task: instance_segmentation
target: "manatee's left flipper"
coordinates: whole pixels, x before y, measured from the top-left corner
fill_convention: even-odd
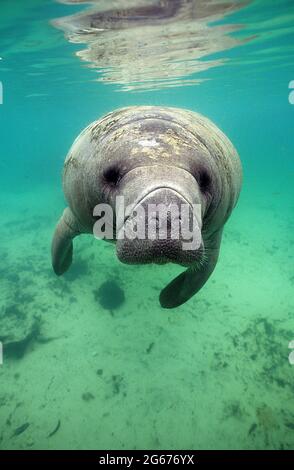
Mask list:
[[[174,308],[183,304],[199,291],[206,282],[212,273],[216,265],[219,253],[222,231],[218,231],[208,242],[206,255],[207,259],[205,263],[201,268],[196,270],[191,267],[171,281],[160,293],[160,303],[163,308]]]
[[[81,232],[79,225],[74,215],[70,209],[66,208],[63,213],[56,227],[52,242],[51,250],[52,260],[52,264],[54,271],[57,275],[61,275],[67,271],[72,262],[73,250],[73,238],[80,234]]]

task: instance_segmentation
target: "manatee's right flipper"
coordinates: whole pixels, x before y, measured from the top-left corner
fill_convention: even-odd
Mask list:
[[[79,227],[79,225],[74,215],[70,209],[66,208],[63,213],[56,227],[53,239],[51,248],[52,264],[54,271],[57,275],[61,275],[68,270],[72,262],[73,250],[73,238],[81,233]]]

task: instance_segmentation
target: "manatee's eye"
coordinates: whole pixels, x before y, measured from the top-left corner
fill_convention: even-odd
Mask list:
[[[103,175],[105,182],[113,186],[116,186],[121,178],[121,176],[120,169],[116,166],[111,166],[104,171]]]
[[[204,193],[208,192],[210,188],[211,184],[211,178],[207,170],[204,169],[200,171],[197,178],[198,183],[200,187],[200,190]]]

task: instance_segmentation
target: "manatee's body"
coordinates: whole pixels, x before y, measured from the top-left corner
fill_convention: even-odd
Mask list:
[[[82,233],[92,233],[96,218],[92,213],[97,204],[108,204],[115,210],[116,196],[124,196],[125,205],[133,205],[137,213],[153,204],[162,204],[168,208],[177,205],[185,204],[189,206],[187,214],[188,221],[181,217],[176,218],[181,229],[197,220],[197,229],[201,239],[197,249],[183,250],[182,238],[176,239],[173,235],[173,216],[169,212],[167,239],[132,239],[118,236],[126,227],[134,233],[137,222],[132,214],[124,220],[124,224],[115,226],[115,236],[117,255],[122,262],[128,263],[173,262],[189,268],[168,285],[160,294],[161,305],[168,308],[175,307],[185,302],[203,286],[215,267],[217,261],[223,227],[236,203],[240,192],[242,176],[241,164],[236,151],[226,136],[210,121],[199,114],[181,109],[143,106],[125,108],[113,112],[88,126],[75,141],[65,161],[63,179],[63,186],[68,205],[56,228],[52,244],[52,260],[54,271],[59,275],[65,272],[72,262],[73,238]],[[192,208],[201,207],[200,213],[195,220]],[[150,219],[143,219],[146,224],[151,224]]]

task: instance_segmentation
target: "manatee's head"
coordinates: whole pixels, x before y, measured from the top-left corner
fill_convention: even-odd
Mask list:
[[[87,138],[86,144],[79,143],[79,156],[84,162],[78,161],[78,184],[73,192],[71,184],[74,178],[70,172],[70,183],[65,183],[65,189],[75,206],[71,203],[71,208],[84,226],[93,227],[96,237],[116,240],[117,255],[121,262],[133,264],[162,263],[171,262],[185,266],[189,266],[202,263],[205,256],[203,239],[204,221],[217,202],[219,183],[212,159],[208,156],[208,150],[197,140],[193,134],[177,121],[177,116],[162,114],[158,111],[140,114],[135,108],[133,114],[129,112],[125,118],[122,112],[117,120],[113,114],[111,123],[107,120],[92,127],[85,134]],[[111,207],[111,213],[105,214],[104,205]],[[81,171],[84,177],[81,182]]]

